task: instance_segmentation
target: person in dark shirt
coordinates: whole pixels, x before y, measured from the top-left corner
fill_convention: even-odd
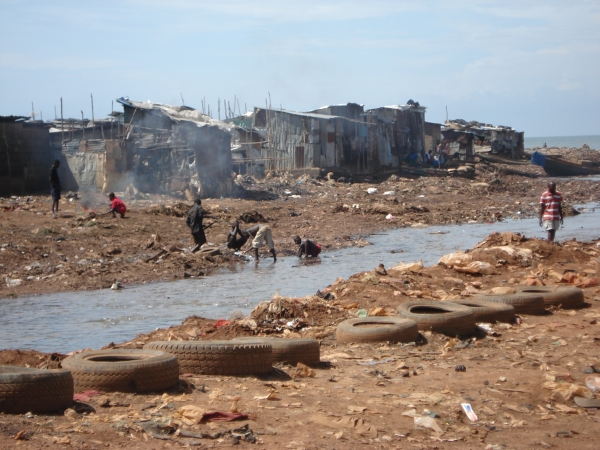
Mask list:
[[[246,231],[239,228],[239,223],[236,221],[231,224],[232,227],[228,234],[227,239],[227,247],[236,251],[238,251],[242,248],[249,238],[250,234]],[[240,237],[237,238],[238,233]]]
[[[49,174],[49,179],[51,187],[52,206],[52,210],[53,218],[57,218],[59,207],[59,201],[61,197],[61,186],[57,171],[60,165],[60,160],[55,160],[51,167]]]
[[[305,258],[311,257],[316,258],[320,254],[321,250],[321,245],[317,243],[311,241],[307,239],[303,242],[299,236],[294,236],[294,241],[298,246],[297,256],[301,258],[304,253]]]
[[[207,243],[202,222],[204,218],[214,218],[211,216],[206,214],[201,205],[201,199],[196,199],[195,203],[189,211],[186,220],[186,225],[190,228],[192,236],[196,245],[192,250],[193,253],[197,252],[203,244]]]

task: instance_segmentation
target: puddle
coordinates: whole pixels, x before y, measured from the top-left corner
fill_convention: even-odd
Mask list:
[[[276,292],[288,296],[303,296],[311,294],[331,283],[338,277],[347,277],[358,272],[372,269],[380,263],[390,267],[398,263],[422,260],[425,265],[435,264],[443,254],[471,248],[492,232],[515,231],[530,237],[545,237],[545,232],[539,227],[537,219],[523,219],[490,224],[477,224],[457,226],[438,226],[419,229],[405,228],[379,233],[367,238],[373,245],[367,247],[330,251],[322,255],[321,262],[303,265],[297,257],[281,257],[275,265],[265,257],[256,268],[253,262],[221,271],[204,279],[190,279],[171,282],[145,284],[120,291],[105,290],[73,292],[0,300],[0,349],[13,348],[66,352],[84,348],[99,348],[111,342],[120,342],[132,339],[136,334],[179,324],[190,314],[211,318],[228,318],[233,311],[240,310],[246,314],[259,302],[271,298]],[[580,241],[590,241],[600,238],[600,204],[583,205],[585,213],[578,216],[566,218],[564,228],[556,232],[559,241],[574,238]]]

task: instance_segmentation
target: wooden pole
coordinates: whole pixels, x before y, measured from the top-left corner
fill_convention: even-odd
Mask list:
[[[114,101],[111,101],[111,132],[110,137],[112,141],[113,138],[113,131],[114,113]]]
[[[61,96],[60,100],[61,110],[61,148],[62,146],[62,141],[64,141],[64,128],[63,109],[63,100]]]
[[[31,104],[31,118],[33,122],[35,119],[34,105],[32,101]]]
[[[184,99],[181,92],[180,94],[182,102],[182,106],[186,106],[185,105]]]
[[[91,98],[91,105],[92,119],[92,123],[93,139],[95,139],[95,128],[94,111],[93,96],[94,95],[90,94]]]
[[[84,115],[83,111],[81,111],[82,121],[82,140],[85,140],[85,136],[84,119]]]

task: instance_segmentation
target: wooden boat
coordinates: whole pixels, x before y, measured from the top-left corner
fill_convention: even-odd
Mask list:
[[[510,165],[531,165],[530,161],[526,160],[517,160],[506,158],[501,157],[496,154],[486,153],[477,153],[474,155],[486,161],[494,163],[498,163]]]
[[[596,165],[583,164],[580,162],[570,161],[554,156],[544,155],[536,151],[532,155],[531,162],[544,168],[544,170],[548,175],[557,177],[566,176],[577,176],[600,175],[600,168]]]

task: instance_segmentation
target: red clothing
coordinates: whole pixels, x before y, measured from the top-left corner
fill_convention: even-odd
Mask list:
[[[123,201],[117,197],[115,197],[111,202],[110,206],[111,210],[119,214],[125,214],[127,210],[125,205]]]
[[[553,194],[546,190],[542,196],[539,203],[545,205],[543,216],[542,220],[560,220],[559,207],[563,199],[561,194],[557,191]]]
[[[313,246],[309,246],[309,252],[310,256],[315,257],[316,257],[320,254],[321,250],[321,245],[319,244],[315,244],[313,248]]]

